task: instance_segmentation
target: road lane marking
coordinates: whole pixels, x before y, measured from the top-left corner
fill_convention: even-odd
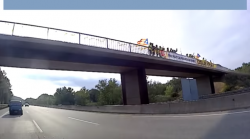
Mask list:
[[[91,122],[83,120],[70,117],[67,118],[71,119],[83,122],[96,125],[100,125],[97,123]]]
[[[134,116],[137,117],[153,117],[157,118],[162,117],[171,117],[175,118],[176,116],[176,118],[181,117],[179,118],[184,117],[199,117],[210,116],[214,116],[227,115],[231,115],[245,113],[249,113],[250,111],[250,110],[248,111],[240,111],[236,112],[224,113],[226,112],[221,113],[207,114],[201,114],[193,115],[195,114],[185,115],[154,115],[156,116],[152,115],[153,116],[148,115]]]
[[[8,111],[6,112],[0,116],[1,117],[2,117],[8,113]]]
[[[34,120],[33,121],[33,122],[37,128],[40,132],[44,132],[42,130]]]

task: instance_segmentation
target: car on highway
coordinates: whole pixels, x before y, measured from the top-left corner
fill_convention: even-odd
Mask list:
[[[29,104],[27,103],[25,103],[25,107],[29,107]]]
[[[22,105],[23,107],[23,105],[21,101],[17,100],[11,100],[8,106],[9,106],[9,113],[10,115],[17,114],[23,115]]]

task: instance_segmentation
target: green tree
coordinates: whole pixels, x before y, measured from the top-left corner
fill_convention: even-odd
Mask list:
[[[179,78],[174,78],[171,80],[166,84],[174,86],[173,87],[173,91],[177,93],[181,92],[182,90],[181,83],[181,79]]]
[[[227,74],[226,76],[225,74],[225,85],[223,89],[223,92],[229,91],[236,90],[243,88],[250,87],[250,76],[242,75],[231,74]],[[243,63],[241,67],[236,68],[235,71],[242,72],[242,73],[246,73],[250,74],[250,62],[248,63]]]
[[[103,105],[113,105],[122,104],[121,86],[121,85],[118,84],[117,80],[110,78],[112,79],[106,80],[108,79],[103,80],[99,80],[99,82],[96,86],[96,89],[100,92],[99,103]]]
[[[53,105],[55,103],[55,99],[53,95],[43,94],[41,94],[36,100],[36,104],[43,105]]]
[[[11,87],[10,80],[9,80],[5,71],[2,71],[0,68],[0,104],[3,103],[7,104],[10,100],[13,95],[12,90],[11,92]]]
[[[89,95],[89,90],[88,90],[84,87],[82,88],[78,91],[75,93],[75,104],[79,105],[83,105],[84,106],[91,101],[88,99],[90,98]]]
[[[169,101],[178,99],[179,98],[180,98],[182,90],[181,83],[181,82],[180,78],[173,78],[173,79],[164,84],[165,83],[162,83],[150,80],[149,82],[148,80],[148,89],[149,99],[150,103],[161,102]],[[167,92],[169,93],[166,93]]]
[[[174,89],[172,88],[175,88],[171,85],[168,85],[166,88],[165,93],[166,97],[170,99],[170,97],[171,99],[174,93],[173,91]]]
[[[30,104],[31,105],[37,105],[36,99],[32,98],[26,98],[25,101],[26,102]]]
[[[75,103],[75,93],[73,89],[69,87],[68,88],[64,87],[56,89],[56,93],[54,94],[55,100],[55,104],[70,105],[74,105]]]
[[[237,71],[245,73],[250,73],[250,62],[246,63],[243,63],[241,67],[236,68],[235,71]]]
[[[98,102],[99,96],[100,96],[100,92],[96,89],[93,89],[89,90],[89,93],[90,101],[95,103]]]
[[[162,101],[161,96],[164,96],[165,94],[164,92],[166,88],[166,84],[162,84],[162,83],[150,80],[149,82],[148,80],[148,86],[147,84],[148,88],[148,92],[149,98],[150,103],[152,103],[161,101],[161,99]],[[160,100],[159,99],[160,97]]]

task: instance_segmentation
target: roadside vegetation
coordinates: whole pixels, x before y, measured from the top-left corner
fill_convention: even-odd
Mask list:
[[[10,80],[9,80],[5,71],[0,69],[0,104],[8,104],[9,101],[13,95],[12,90],[11,92],[11,87]]]
[[[229,74],[227,75],[226,76],[225,80],[224,84],[225,83],[221,92],[236,90],[248,87],[250,87],[250,78],[249,76],[237,75],[233,75]],[[236,68],[235,71],[236,71],[244,73],[250,73],[250,62],[246,63],[243,63],[241,67]]]

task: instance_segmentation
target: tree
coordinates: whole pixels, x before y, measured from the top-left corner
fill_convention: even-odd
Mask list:
[[[11,87],[10,80],[9,80],[5,71],[2,71],[0,68],[0,104],[3,103],[8,103],[13,95],[12,90],[11,92]]]
[[[71,105],[74,105],[75,101],[74,98],[75,100],[75,93],[73,89],[69,87],[68,88],[64,87],[56,89],[56,93],[54,94],[55,100],[55,104]]]
[[[165,94],[167,98],[171,98],[174,92],[173,91],[173,86],[171,85],[169,85],[166,87]]]
[[[237,71],[245,73],[250,73],[250,62],[246,63],[243,63],[242,66],[235,69]]]
[[[25,101],[26,102],[32,105],[37,105],[36,99],[32,98],[26,98]]]
[[[166,88],[166,84],[162,84],[162,83],[150,80],[149,82],[148,80],[148,86],[147,84],[148,88],[148,92],[149,98],[150,103],[159,102],[159,101],[158,97],[159,98],[162,100],[160,96],[163,95],[163,96],[165,95],[164,92]]]
[[[172,94],[173,100],[178,98],[179,97],[180,97],[182,90],[181,83],[181,79],[179,78],[174,78],[168,82],[167,85],[168,87],[169,85],[173,87],[172,90]]]
[[[121,87],[118,83],[117,80],[116,80],[112,78],[108,80],[107,79],[103,80],[99,80],[99,82],[96,86],[96,89],[100,92],[99,103],[103,105],[113,105],[122,104],[122,102]]]
[[[88,103],[89,103],[90,100],[89,97],[90,99],[89,94],[88,92],[90,92],[84,87],[82,88],[78,91],[75,93],[75,104],[79,105],[83,105],[84,106]]]
[[[93,89],[89,90],[88,94],[89,92],[90,101],[95,103],[98,102],[99,96],[100,96],[100,92],[96,89]]]
[[[159,82],[154,81],[154,83],[152,80],[148,81],[148,89],[149,99],[150,103],[161,102],[163,102],[178,99],[181,95],[182,89],[181,84],[181,80],[178,78],[173,78],[173,79],[164,84]],[[166,92],[168,92],[167,94],[166,96]]]
[[[228,74],[226,75],[225,76],[225,86],[223,88],[223,92],[234,90],[237,90],[243,88],[250,87],[250,76],[242,75]],[[250,62],[248,63],[243,63],[241,67],[236,68],[235,71],[241,72],[244,73],[250,73]]]
[[[36,101],[36,104],[49,105],[53,105],[55,103],[55,99],[53,95],[43,94],[39,96]]]

